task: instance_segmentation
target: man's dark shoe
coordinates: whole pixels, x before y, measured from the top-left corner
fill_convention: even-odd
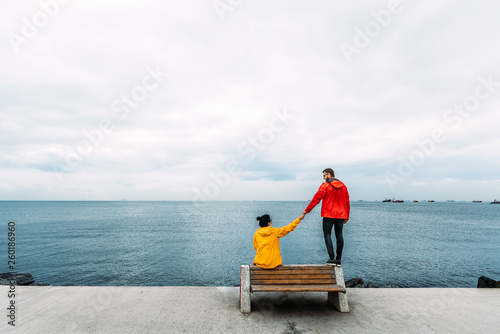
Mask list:
[[[334,260],[334,263],[338,265],[341,265],[341,260]]]
[[[325,262],[328,264],[336,264],[336,260],[330,259]]]

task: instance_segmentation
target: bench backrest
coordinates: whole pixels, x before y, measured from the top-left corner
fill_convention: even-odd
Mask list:
[[[336,280],[334,266],[328,265],[285,265],[272,269],[263,269],[251,264],[250,269],[250,284],[253,285],[327,285],[336,284]]]

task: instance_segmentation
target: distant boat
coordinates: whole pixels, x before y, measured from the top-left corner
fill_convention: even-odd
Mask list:
[[[491,204],[500,204],[500,201],[497,201],[496,199],[492,202],[489,203]]]
[[[390,201],[392,200],[387,198],[382,201],[383,202],[392,202]]]
[[[482,203],[482,201],[480,200],[474,200],[471,202],[476,203]]]
[[[433,200],[427,200],[427,202],[436,202]]]
[[[414,203],[418,203],[418,200],[413,200]]]
[[[404,200],[400,200],[392,199],[392,203],[404,203]]]

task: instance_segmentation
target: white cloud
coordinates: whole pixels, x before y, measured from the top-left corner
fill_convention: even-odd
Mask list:
[[[243,163],[216,199],[307,199],[322,180],[317,177],[325,167],[334,166],[340,178],[349,182],[357,199],[395,197],[382,181],[386,172],[397,172],[399,156],[408,157],[417,147],[415,141],[427,139],[435,128],[443,128],[448,138],[406,179],[395,190],[412,198],[412,192],[439,183],[443,185],[432,192],[446,199],[458,193],[452,188],[443,187],[477,169],[490,184],[472,183],[475,193],[490,192],[500,163],[494,153],[500,141],[497,130],[500,87],[455,129],[442,118],[445,111],[474,92],[479,77],[491,75],[500,82],[497,66],[500,46],[495,41],[499,25],[492,2],[459,3],[449,1],[419,2],[401,1],[403,10],[348,64],[339,47],[342,42],[352,42],[357,27],[362,29],[375,13],[387,8],[388,1],[334,2],[243,2],[221,20],[210,2],[146,1],[69,2],[44,26],[15,52],[7,37],[0,44],[3,66],[0,70],[0,199],[93,199],[192,199],[194,188],[210,182],[209,173],[224,169],[228,161],[242,159],[239,147],[268,126],[275,108],[286,108],[295,116],[251,162]],[[122,120],[116,117],[111,104],[141,83],[149,68],[159,65],[170,75]],[[65,164],[69,148],[74,149],[86,138],[83,132],[98,128],[103,119],[112,119],[114,129],[59,182],[51,167],[54,162]],[[0,16],[0,35],[21,34],[24,16],[29,19],[40,9],[38,0],[6,4]]]
[[[441,179],[441,184],[453,184],[458,182],[458,180],[453,178],[443,178],[445,179]]]
[[[410,185],[419,187],[423,186],[425,186],[429,185],[425,182],[418,181],[414,181],[410,183],[412,184]]]

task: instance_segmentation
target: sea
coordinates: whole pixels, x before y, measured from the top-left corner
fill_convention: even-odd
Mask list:
[[[217,202],[147,201],[0,201],[0,273],[11,272],[8,262],[8,240],[9,226],[15,228],[15,272],[32,274],[36,283],[55,285],[114,286],[238,286],[240,265],[252,263],[255,253],[252,242],[253,234],[258,228],[257,216],[270,213],[274,227],[280,227],[290,223],[301,214],[309,202],[221,201]],[[361,201],[351,203],[351,219],[344,227],[344,247],[342,265],[346,279],[360,277],[377,285],[394,284],[403,287],[476,287],[480,275],[500,280],[500,206],[487,203],[457,202],[382,203]],[[299,224],[295,231],[280,239],[283,264],[324,264],[328,258],[322,231],[322,221],[319,205]]]

